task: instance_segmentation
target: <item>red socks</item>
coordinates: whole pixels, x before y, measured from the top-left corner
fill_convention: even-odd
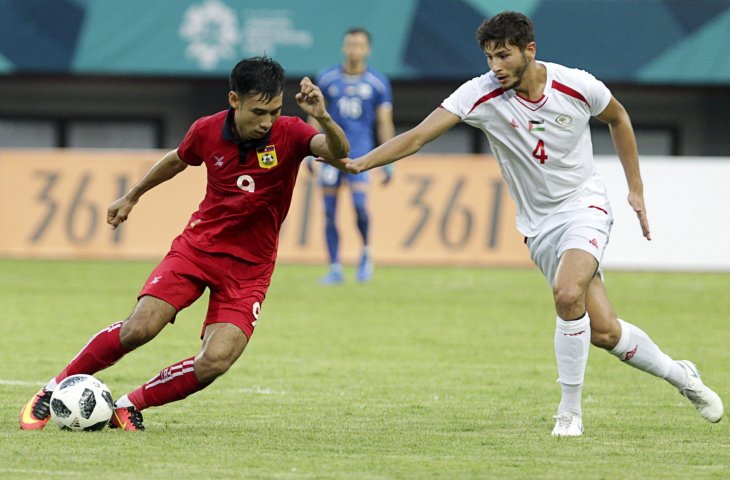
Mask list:
[[[164,369],[142,386],[128,394],[129,401],[139,410],[154,406],[158,406],[182,399],[208,386],[199,382],[194,372],[194,356]],[[60,382],[67,377],[76,374],[87,374],[91,375],[112,365],[130,351],[120,343],[120,329],[123,322],[117,322],[97,333],[71,361],[62,372],[55,377],[56,382]]]
[[[91,375],[112,365],[130,351],[121,344],[120,339],[120,330],[123,322],[120,321],[111,325],[97,333],[82,349],[71,361],[62,372],[55,377],[56,382],[60,382],[67,377],[76,374],[87,374]]]
[[[164,369],[142,386],[128,394],[128,398],[139,411],[149,407],[158,406],[183,399],[192,394],[204,388],[209,384],[200,383],[195,375],[193,366],[195,357],[191,357]]]

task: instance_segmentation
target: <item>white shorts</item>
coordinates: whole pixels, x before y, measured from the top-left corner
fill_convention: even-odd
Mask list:
[[[611,228],[613,223],[613,219],[609,206],[592,206],[574,210],[557,213],[548,218],[538,235],[525,239],[533,261],[540,269],[548,281],[552,285],[561,255],[568,249],[578,249],[586,251],[595,257],[600,266],[604,252],[608,242]]]

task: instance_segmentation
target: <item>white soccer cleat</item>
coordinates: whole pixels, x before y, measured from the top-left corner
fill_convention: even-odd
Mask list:
[[[691,361],[685,360],[680,360],[676,362],[687,371],[688,377],[687,385],[678,392],[691,401],[702,417],[710,422],[715,423],[720,421],[724,412],[724,406],[720,396],[704,384],[696,367]]]
[[[564,413],[554,417],[556,419],[556,423],[552,432],[552,436],[556,436],[560,437],[567,436],[581,436],[583,433],[582,421],[580,417],[574,416],[568,413]]]

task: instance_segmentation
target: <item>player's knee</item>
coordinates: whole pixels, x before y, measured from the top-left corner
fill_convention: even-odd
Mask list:
[[[120,341],[125,348],[132,349],[136,348],[146,343],[152,339],[171,321],[175,318],[176,312],[175,307],[166,302],[150,296],[142,297],[129,317],[124,321],[120,330]]]
[[[569,285],[565,286],[555,286],[553,289],[553,294],[556,307],[558,311],[565,310],[571,310],[581,305],[584,300],[584,292],[576,285]]]
[[[146,319],[133,315],[124,322],[120,330],[120,341],[123,346],[129,349],[134,349],[146,343],[155,337],[159,331],[151,326],[151,324]]]
[[[195,359],[194,367],[196,376],[200,382],[205,383],[211,382],[226,372],[236,360],[233,357],[228,355],[216,355],[205,351]]]

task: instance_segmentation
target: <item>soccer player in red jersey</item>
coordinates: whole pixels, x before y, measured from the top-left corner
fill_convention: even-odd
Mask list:
[[[137,389],[117,399],[110,426],[130,431],[143,430],[141,410],[179,400],[206,387],[226,371],[242,354],[254,330],[273,272],[277,252],[279,231],[289,209],[300,162],[309,155],[331,158],[348,157],[349,144],[342,130],[328,115],[320,89],[307,77],[302,78],[296,100],[303,112],[317,120],[323,134],[297,117],[281,116],[285,72],[278,63],[267,57],[255,57],[239,61],[230,74],[229,109],[197,120],[190,128],[180,146],[160,159],[129,192],[111,204],[108,210],[107,221],[114,229],[127,219],[136,203],[145,192],[170,179],[188,167],[205,164],[208,173],[206,195],[180,235],[174,239],[170,251],[152,273],[140,292],[137,305],[127,319],[113,324],[97,333],[63,370],[46,384],[21,410],[20,427],[29,431],[44,428],[50,417],[50,397],[57,384],[70,375],[95,373],[114,364],[129,352],[153,339],[167,324],[173,323],[177,313],[198,299],[207,286],[210,290],[209,307],[202,331],[202,348],[198,354],[167,367]]]

